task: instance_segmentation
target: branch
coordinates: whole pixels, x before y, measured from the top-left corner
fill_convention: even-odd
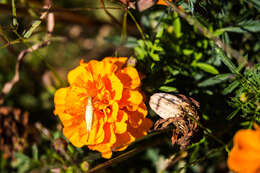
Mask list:
[[[0,93],[0,103],[1,105],[4,101],[4,96],[10,92],[14,85],[18,82],[20,78],[20,74],[19,72],[22,61],[27,54],[32,52],[40,48],[47,46],[50,42],[50,40],[49,40],[53,31],[55,23],[54,21],[54,17],[53,13],[48,13],[48,11],[44,11],[46,12],[43,12],[40,18],[41,20],[45,18],[46,18],[47,28],[46,40],[44,42],[37,44],[34,45],[20,52],[17,58],[15,69],[15,74],[11,81],[8,82],[4,84],[4,85],[1,92]],[[49,0],[45,0],[45,4],[43,7],[43,9],[49,9],[51,6],[51,1]]]
[[[19,75],[20,65],[23,59],[26,55],[27,54],[36,50],[43,47],[47,46],[49,44],[49,40],[47,40],[42,43],[33,45],[33,46],[29,48],[22,51],[18,56],[15,68],[15,74],[11,81],[5,83],[0,94],[0,104],[2,104],[4,100],[3,97],[10,92],[10,91],[13,87],[19,80]]]

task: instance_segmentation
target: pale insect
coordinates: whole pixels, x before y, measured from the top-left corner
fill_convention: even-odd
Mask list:
[[[92,100],[91,96],[88,96],[88,103],[86,107],[85,115],[86,127],[88,133],[90,133],[92,125],[93,117],[94,113],[93,112]]]

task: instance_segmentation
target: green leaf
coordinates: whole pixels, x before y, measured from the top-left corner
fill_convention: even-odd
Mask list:
[[[238,108],[229,115],[228,115],[226,119],[229,120],[233,119],[236,114],[238,113],[241,108],[239,106]]]
[[[33,152],[33,159],[36,161],[38,161],[38,157],[39,159],[38,154],[38,148],[36,144],[33,144],[32,148]]]
[[[220,30],[225,31],[240,33],[253,32],[259,32],[260,30],[260,20],[254,20],[256,21],[250,20],[248,21],[244,21],[238,24],[238,26],[223,28]]]
[[[237,86],[238,88],[238,86],[240,83],[241,82],[237,80],[233,82],[228,86],[228,87],[224,89],[222,93],[225,95],[231,93]]]
[[[41,24],[41,20],[37,20],[35,21],[34,21],[30,29],[24,34],[24,38],[29,38],[34,30]]]
[[[215,36],[219,36],[222,35],[225,31],[225,29],[221,28],[222,29],[218,29],[213,32],[214,37]]]
[[[197,67],[206,72],[213,74],[219,74],[219,71],[213,66],[209,64],[201,62],[198,62],[194,64],[195,66],[196,67]]]
[[[214,50],[216,50],[217,56],[219,56],[221,60],[229,69],[232,73],[237,74],[238,74],[237,69],[236,71],[236,67],[231,61],[224,53],[221,49],[217,48]]]
[[[15,153],[15,160],[11,162],[11,166],[14,168],[17,168],[18,171],[16,172],[21,173],[28,172],[28,171],[30,168],[30,158],[24,154],[22,153]]]
[[[177,88],[169,86],[162,86],[158,89],[165,92],[177,92]]]
[[[187,55],[191,55],[193,52],[193,50],[191,49],[183,49],[183,54],[189,56]]]
[[[233,75],[230,73],[226,73],[228,74],[220,74],[213,77],[205,80],[199,83],[198,86],[200,87],[211,86],[217,84],[218,84],[225,81],[231,77]]]
[[[179,18],[177,13],[175,11],[174,14],[174,18],[175,18],[173,23],[173,27],[174,29],[173,31],[178,39],[179,38],[182,36],[181,27],[181,23],[180,18]]]

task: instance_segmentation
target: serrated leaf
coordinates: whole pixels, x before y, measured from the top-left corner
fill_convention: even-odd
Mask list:
[[[240,83],[240,82],[236,80],[237,81],[232,82],[228,87],[224,89],[222,93],[225,95],[231,93]]]
[[[198,62],[194,65],[204,71],[209,73],[217,75],[215,74],[219,74],[219,71],[213,66],[209,64],[200,62]]]
[[[213,77],[205,80],[198,84],[199,87],[211,86],[217,84],[218,84],[225,81],[231,77],[233,75],[230,73],[226,74],[220,74]]]
[[[177,88],[169,86],[162,86],[158,89],[165,92],[176,92],[177,90]]]
[[[217,56],[219,56],[221,60],[229,69],[232,73],[237,74],[238,74],[237,69],[236,71],[236,67],[231,61],[224,53],[221,49],[217,48],[216,49]]]

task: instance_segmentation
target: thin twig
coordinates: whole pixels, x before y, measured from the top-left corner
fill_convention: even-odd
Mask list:
[[[105,6],[104,1],[103,0],[99,0],[101,6],[104,10],[107,15],[118,25],[121,27],[122,24],[109,12]]]
[[[49,43],[49,41],[47,40],[42,43],[33,45],[33,46],[29,48],[24,50],[18,55],[15,68],[15,74],[11,81],[5,83],[0,94],[0,104],[4,103],[3,102],[3,97],[7,94],[8,94],[15,84],[19,81],[20,75],[19,76],[20,65],[23,59],[26,55],[27,54],[36,50],[43,47],[47,46]]]
[[[47,21],[47,31],[46,37],[47,39],[41,43],[36,44],[20,52],[17,58],[16,63],[15,70],[15,74],[12,79],[12,80],[4,84],[4,85],[0,93],[0,103],[1,105],[4,101],[4,96],[9,93],[15,84],[19,81],[20,77],[20,67],[22,62],[24,58],[27,54],[32,52],[40,48],[47,46],[50,42],[51,33],[53,32],[54,26],[54,17],[53,13],[43,12],[40,18],[42,21],[45,17]],[[45,9],[47,8],[48,10],[51,6],[51,2],[50,0],[46,0],[45,3],[46,4],[42,7]],[[23,39],[20,35],[20,39],[24,40]]]
[[[172,8],[175,12],[179,14],[179,16],[186,20],[189,24],[195,27],[201,34],[210,39],[214,41],[216,45],[224,51],[225,51],[227,55],[230,55],[237,60],[238,64],[245,63],[247,60],[241,56],[239,52],[235,50],[228,45],[222,42],[219,37],[216,36],[212,33],[204,26],[197,20],[191,16],[187,14],[181,10],[175,5],[167,0],[164,0],[170,8]]]
[[[147,136],[146,136],[139,141],[140,143],[138,146],[118,156],[103,163],[96,166],[88,171],[87,172],[87,173],[91,173],[96,172],[102,169],[104,169],[111,166],[123,161],[124,161],[137,154],[141,152],[150,147],[152,147],[156,145],[161,144],[163,140],[162,139],[166,136],[162,135],[165,134],[170,129],[165,129],[167,130],[162,130],[159,132],[152,133]],[[151,138],[153,137],[154,139]]]

